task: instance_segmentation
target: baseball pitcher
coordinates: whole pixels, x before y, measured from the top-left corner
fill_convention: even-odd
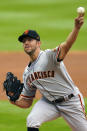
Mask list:
[[[69,125],[73,131],[87,131],[87,123],[85,111],[85,106],[84,102],[83,97],[78,88],[74,83],[69,75],[63,62],[64,59],[69,50],[72,46],[76,39],[80,30],[80,29],[84,22],[84,17],[82,16],[78,16],[75,20],[74,28],[67,38],[66,41],[57,46],[55,49],[48,49],[44,51],[40,50],[41,43],[39,34],[35,31],[33,30],[26,30],[18,39],[23,45],[24,50],[27,55],[29,55],[30,59],[29,63],[25,69],[23,75],[23,83],[21,83],[10,71],[7,75],[6,80],[4,83],[4,88],[6,89],[6,93],[11,103],[22,108],[29,108],[32,104],[37,89],[41,92],[42,96],[42,97],[34,106],[31,112],[27,118],[27,131],[39,131],[39,127],[40,127],[42,123],[56,119],[62,116]],[[17,87],[16,92],[14,91],[16,86]],[[12,92],[12,87],[14,87]]]

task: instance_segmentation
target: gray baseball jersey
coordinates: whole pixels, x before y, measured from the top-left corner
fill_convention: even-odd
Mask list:
[[[30,98],[34,97],[36,92],[36,89],[39,89],[42,95],[49,100],[52,101],[55,99],[58,99],[59,97],[68,95],[72,93],[77,94],[78,94],[79,90],[78,89],[74,84],[65,67],[63,61],[59,62],[57,62],[57,57],[59,52],[59,47],[53,50],[49,49],[48,49],[44,51],[40,51],[40,53],[38,57],[30,66],[28,65],[25,69],[23,76],[24,87],[22,94],[23,97]]]
[[[39,128],[41,124],[47,121],[50,121],[54,119],[58,118],[62,116],[68,123],[72,129],[74,131],[83,131],[81,130],[87,131],[87,121],[85,115],[84,100],[79,90],[74,84],[67,71],[64,65],[63,61],[59,62],[57,62],[57,60],[59,53],[59,48],[58,46],[55,50],[47,49],[49,50],[41,51],[39,54],[38,58],[30,65],[30,64],[26,67],[23,75],[24,87],[22,94],[22,97],[29,99],[31,99],[35,96],[36,90],[38,88],[43,96],[34,106],[30,114],[28,115],[27,120],[27,127],[30,127]],[[63,96],[64,97],[65,97],[72,93],[75,96],[71,99],[68,99],[67,101],[59,103],[54,104],[51,102],[50,102]]]

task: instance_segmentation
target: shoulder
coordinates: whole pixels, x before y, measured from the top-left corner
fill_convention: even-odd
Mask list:
[[[48,49],[44,50],[44,52],[49,53],[54,53],[58,50],[59,46],[57,47],[52,49]]]
[[[53,50],[51,49],[47,49],[43,51],[48,55],[52,54],[53,52]]]
[[[24,70],[23,75],[23,77],[27,74],[28,70],[28,65],[27,65]]]
[[[57,46],[56,48],[52,49],[47,49],[44,51],[48,56],[51,55],[56,55],[58,48]]]
[[[46,53],[49,53],[53,50],[51,49],[47,49],[43,51]]]
[[[27,65],[24,70],[24,72],[26,72],[28,68],[28,65]]]

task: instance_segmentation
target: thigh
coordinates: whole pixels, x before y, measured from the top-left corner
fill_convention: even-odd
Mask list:
[[[74,131],[87,131],[87,122],[84,111],[84,101],[82,95],[78,95],[72,98],[72,99],[65,103],[61,104],[61,106],[59,106],[59,108],[61,112],[61,114],[68,123],[72,129]]]
[[[48,121],[50,121],[59,117],[60,116],[60,112],[56,109],[56,107],[47,100],[44,98],[43,98],[39,100],[34,106],[31,112],[28,117],[28,119],[32,119],[34,122],[38,122],[40,125],[45,122]]]

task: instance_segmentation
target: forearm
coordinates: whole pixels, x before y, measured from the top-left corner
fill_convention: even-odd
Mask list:
[[[64,41],[63,46],[65,53],[66,54],[72,46],[76,40],[79,32],[79,29],[75,27],[74,28],[67,38],[65,42]]]
[[[22,98],[18,99],[18,100],[14,102],[10,101],[10,103],[15,105],[21,108],[29,108],[32,104],[33,100],[31,99],[27,99]]]
[[[76,40],[80,29],[84,22],[84,18],[82,17],[77,17],[75,20],[75,25],[72,31],[68,36],[65,42],[60,45],[61,52],[59,58],[60,59],[64,59],[64,57],[65,57],[67,53],[70,49]]]

